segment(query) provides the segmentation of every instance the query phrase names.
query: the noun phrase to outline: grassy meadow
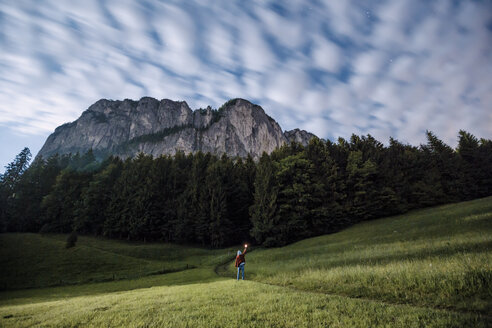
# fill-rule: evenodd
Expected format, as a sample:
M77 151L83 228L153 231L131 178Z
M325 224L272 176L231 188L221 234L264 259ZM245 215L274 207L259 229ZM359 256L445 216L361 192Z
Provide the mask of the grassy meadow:
M215 250L156 243L129 243L80 236L75 248L65 249L66 235L0 234L0 307L0 327L89 327L112 326L143 327L363 327L486 327L492 325L492 197L478 200L415 211L404 215L361 223L338 233L309 239L281 248L252 250L247 256L246 281L236 281L232 261L236 248Z
M484 327L485 323L479 317L466 314L459 314L431 309L408 306L389 305L379 302L352 299L315 293L300 292L289 289L247 281L238 282L229 279L209 283L166 287L157 287L93 296L74 297L61 300L0 307L0 322L3 327L28 327L32 326L55 327L204 327L368 327L382 326L397 327Z
M492 316L492 197L479 200L416 211L408 214L362 223L338 233L309 239L281 248L254 251L248 264L248 275L255 280L281 286L287 286L303 290L361 298L375 299L392 303L449 309L457 311L471 311Z
M4 269L0 271L0 289L7 290L26 288L34 288L108 281L126 279L131 279L201 267L213 267L234 256L234 249L211 250L170 244L144 243L128 243L119 241L87 237L79 237L75 248L65 249L67 235L11 234L1 234L0 239L0 264Z

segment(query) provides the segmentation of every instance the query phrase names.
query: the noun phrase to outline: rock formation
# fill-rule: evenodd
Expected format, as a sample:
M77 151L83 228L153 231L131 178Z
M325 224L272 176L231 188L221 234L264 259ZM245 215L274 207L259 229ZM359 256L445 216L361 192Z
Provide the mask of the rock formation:
M234 156L246 157L249 153L256 160L264 152L270 153L276 148L288 142L294 141L306 145L314 135L299 129L283 132L277 122L266 114L262 108L243 99L234 99L227 102L217 110L209 108L192 111L185 101L159 100L146 96L138 101L129 100L117 101L102 99L90 106L76 121L59 126L48 138L38 154L46 158L56 153L62 154L79 152L84 153L92 149L97 156L102 157L111 154L125 158L133 156L141 152L158 156L164 154L173 154L180 150L186 153L201 151Z

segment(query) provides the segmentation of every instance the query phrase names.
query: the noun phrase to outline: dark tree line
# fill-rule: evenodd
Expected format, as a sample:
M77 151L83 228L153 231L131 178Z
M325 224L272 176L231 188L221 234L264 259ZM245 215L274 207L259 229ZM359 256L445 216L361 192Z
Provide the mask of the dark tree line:
M464 131L460 131L458 149L452 149L431 133L427 132L427 144L417 147L401 143L391 138L387 147L369 135L361 137L354 135L348 140L340 139L336 142L314 139L305 147L295 143L281 147L269 155L264 153L257 163L250 157L243 159L199 153L186 155L182 153L155 158L141 154L132 159L122 160L112 156L99 163L91 151L83 155L56 155L47 159L36 158L29 167L31 155L27 147L20 153L0 177L0 231L52 232L88 234L113 238L144 241L157 240L171 242L199 244L214 247L236 244L251 239L264 246L279 246L304 238L337 231L354 223L379 217L403 213L412 209L492 195L492 141L478 138Z

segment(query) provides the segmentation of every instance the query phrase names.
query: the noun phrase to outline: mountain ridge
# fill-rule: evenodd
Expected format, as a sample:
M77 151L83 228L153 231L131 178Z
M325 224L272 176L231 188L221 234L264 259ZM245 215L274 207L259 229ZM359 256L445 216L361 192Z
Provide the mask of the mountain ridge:
M61 125L49 136L37 155L45 158L55 154L84 153L91 149L101 157L112 154L123 158L131 157L141 152L155 156L164 155L172 155L179 151L186 153L209 152L218 155L226 154L233 157L245 157L250 155L257 160L263 152L270 153L276 148L293 141L306 145L315 135L306 131L297 129L283 132L278 123L264 111L262 107L240 98L231 99L222 105L219 109L203 108L192 110L185 101L175 101L168 99L157 100L151 97L144 97L137 101L129 99L121 100L100 99L83 112L77 120Z

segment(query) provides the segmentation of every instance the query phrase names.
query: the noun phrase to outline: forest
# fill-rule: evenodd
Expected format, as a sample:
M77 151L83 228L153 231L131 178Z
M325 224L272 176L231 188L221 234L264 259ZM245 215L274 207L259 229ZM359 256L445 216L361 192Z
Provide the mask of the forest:
M23 149L0 176L0 232L72 233L138 241L159 241L201 245L214 248L250 242L269 247L281 246L309 237L335 232L361 221L403 213L409 210L492 195L492 141L478 138L465 131L459 131L457 149L452 149L431 132L427 132L427 143L419 146L408 145L391 138L387 146L370 136L351 136L350 141L340 138L335 142L313 138L307 147L294 143L284 146L269 154L264 153L258 161L202 153L186 154L179 152L172 156L153 157L142 154L124 160L113 156L97 161L92 151L82 154L56 155L45 159L37 156L32 162L29 148Z

